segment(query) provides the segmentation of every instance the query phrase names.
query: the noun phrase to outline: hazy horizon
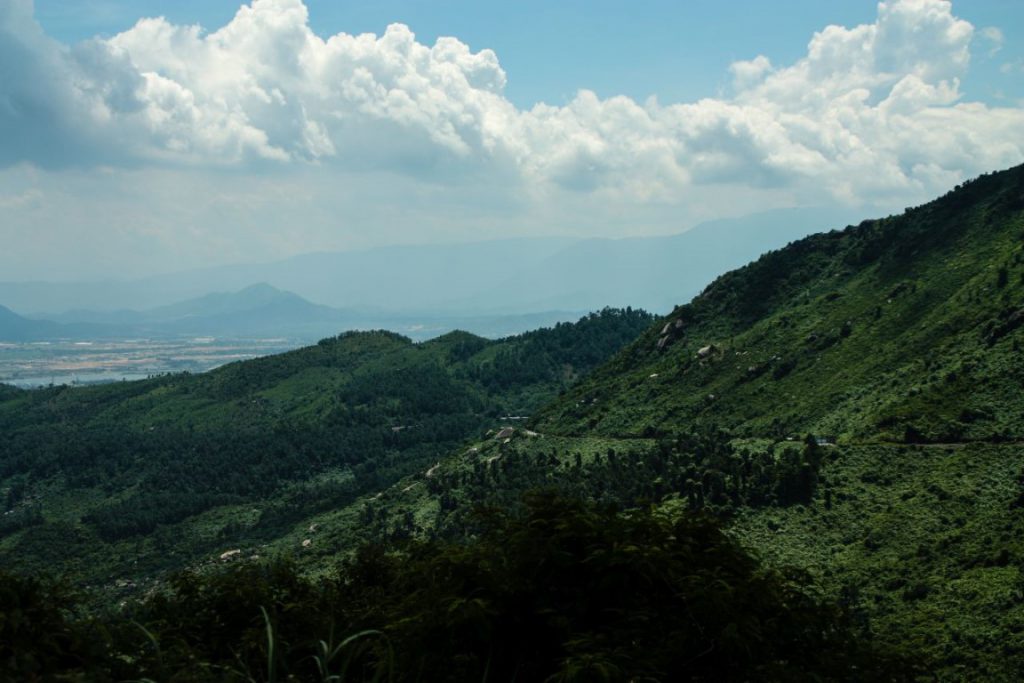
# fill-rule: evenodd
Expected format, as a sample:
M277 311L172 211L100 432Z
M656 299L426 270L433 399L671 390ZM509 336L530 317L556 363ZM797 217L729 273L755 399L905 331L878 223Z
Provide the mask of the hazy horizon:
M318 312L334 321L334 313L441 317L474 316L516 316L539 313L596 311L608 306L641 308L656 313L665 313L694 295L720 275L809 234L840 228L863 218L852 212L828 209L787 209L704 223L688 231L672 235L617 238L518 237L449 244L380 247L363 250L307 253L262 263L225 265L132 278L127 276L63 282L58 279L21 282L0 281L0 304L21 315L63 323L111 323L119 320L92 313L148 310L197 301L205 297L234 297L234 304L251 309L267 302L241 296L260 283L302 298L292 300L292 305L316 304L337 310Z
M0 277L0 284L27 284L126 283L169 276L180 276L223 269L269 266L304 258L338 255L349 255L427 249L441 249L467 246L549 242L567 246L587 241L596 241L613 244L637 240L654 240L673 237L718 224L778 215L783 217L789 213L826 216L813 231L807 233L837 229L850 222L880 218L882 214L862 214L856 208L787 207L727 218L711 219L683 229L655 234L607 236L573 236L569 234L492 236L475 239L471 237L444 241L416 241L368 246L341 247L337 249L299 252L282 256L269 255L262 259L218 262L191 266L169 265L164 268L157 267L144 273L118 272L105 272L82 276L60 272L46 272L38 277L11 279ZM261 284L258 279L250 284Z

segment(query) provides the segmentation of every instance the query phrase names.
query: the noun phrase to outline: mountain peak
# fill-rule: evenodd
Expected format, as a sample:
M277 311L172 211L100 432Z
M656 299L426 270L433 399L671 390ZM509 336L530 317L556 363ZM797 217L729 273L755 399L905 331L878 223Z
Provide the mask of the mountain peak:
M237 295L257 293L265 294L284 293L286 292L273 286L266 282L259 282L243 288L236 293Z

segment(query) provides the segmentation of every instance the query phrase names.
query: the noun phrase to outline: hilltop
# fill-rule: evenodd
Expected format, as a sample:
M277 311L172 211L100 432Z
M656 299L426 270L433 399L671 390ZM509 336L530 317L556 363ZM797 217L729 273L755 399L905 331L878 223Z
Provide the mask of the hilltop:
M293 352L231 364L202 375L172 374L147 380L78 388L62 386L29 391L0 390L0 431L6 436L0 474L6 512L0 520L0 555L6 567L59 570L76 579L106 584L119 577L124 585L222 553L224 544L256 546L274 540L283 530L321 510L337 508L387 487L410 473L429 466L469 438L529 414L628 342L653 319L648 313L609 309L580 320L494 342L460 331L420 344L390 332L346 333Z

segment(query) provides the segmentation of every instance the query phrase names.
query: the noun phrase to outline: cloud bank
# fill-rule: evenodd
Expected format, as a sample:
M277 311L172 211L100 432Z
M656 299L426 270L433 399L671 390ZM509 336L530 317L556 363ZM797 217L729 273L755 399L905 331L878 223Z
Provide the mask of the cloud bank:
M253 0L215 32L148 17L120 35L67 46L48 37L33 18L32 0L0 0L0 279L66 279L141 274L225 263L269 260L303 252L549 234L608 237L674 233L705 220L800 205L837 208L836 224L901 209L939 195L967 177L1024 162L1024 101L998 107L968 100L961 88L970 71L973 48L984 57L1007 40L994 26L979 30L957 16L947 0L885 0L871 24L827 27L812 36L801 59L782 65L761 54L731 65L728 84L716 97L681 103L605 98L583 89L566 102L517 107L504 96L507 77L496 54L448 37L426 46L405 25L393 24L382 34L317 36L301 0Z
M763 55L731 65L732 89L720 97L682 104L641 103L625 97L602 99L585 89L564 105L539 104L528 110L518 109L502 95L507 78L494 51L474 51L455 38L440 38L432 46L421 44L407 26L393 23L383 34L316 36L302 0L256 0L240 9L230 24L208 34L197 26L176 26L161 18L144 19L122 34L69 47L49 39L33 19L31 0L7 0L0 13L0 165L28 162L45 168L153 165L224 167L319 165L351 170L387 170L444 184L488 173L536 193L560 191L628 197L631 201L666 201L696 187L721 184L790 189L807 199L816 195L853 203L945 189L963 177L1024 161L1024 111L963 101L959 82L968 70L974 27L955 16L947 0L889 0L879 3L876 22L851 28L830 25L813 36L803 59L778 67Z

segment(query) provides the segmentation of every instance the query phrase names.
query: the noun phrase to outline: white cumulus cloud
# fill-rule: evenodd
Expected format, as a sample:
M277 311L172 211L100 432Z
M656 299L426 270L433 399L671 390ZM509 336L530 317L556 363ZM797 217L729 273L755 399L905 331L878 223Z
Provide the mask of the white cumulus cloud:
M600 98L584 90L563 106L540 104L522 111L503 96L506 75L493 51L472 49L451 36L425 46L405 25L393 24L382 34L316 36L302 0L252 0L225 26L212 32L151 17L109 40L95 40L70 48L47 38L32 18L31 0L8 0L0 9L0 63L11 66L0 73L0 165L26 161L44 166L177 164L215 167L316 165L395 172L434 183L459 183L485 172L541 198L552 192L593 194L636 201L672 201L710 184L787 189L805 203L821 198L852 203L940 191L963 177L1024 161L1024 111L963 101L959 85L968 71L975 28L955 16L948 0L884 0L873 23L853 27L828 26L811 37L805 56L790 65L775 65L765 55L732 64L733 87L729 95L687 103L638 102L625 97ZM981 35L1001 46L1002 34L989 27Z

